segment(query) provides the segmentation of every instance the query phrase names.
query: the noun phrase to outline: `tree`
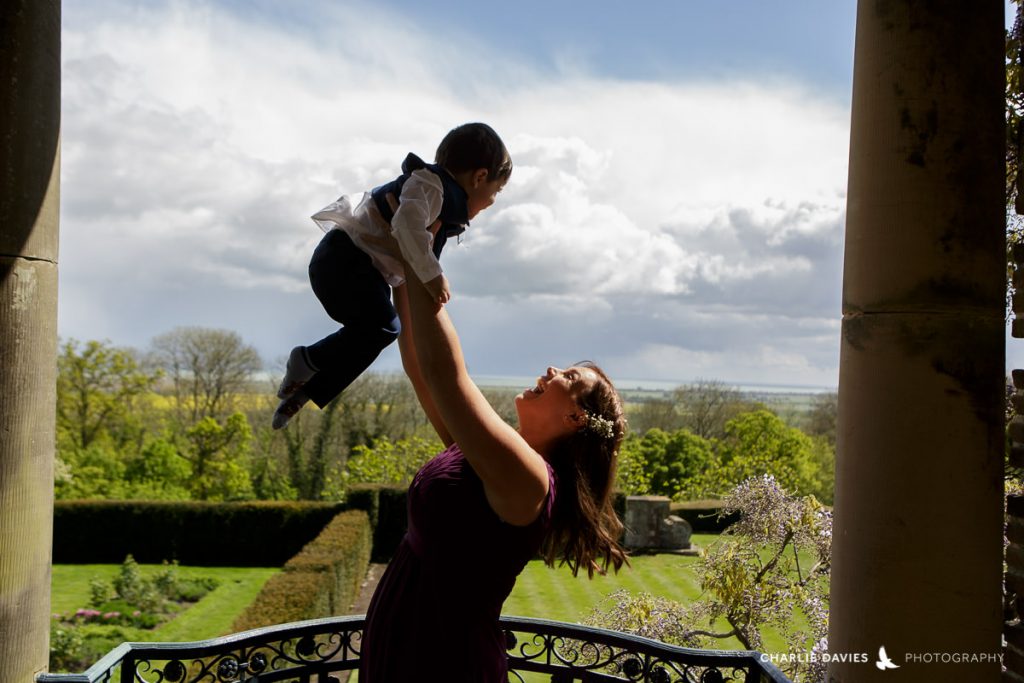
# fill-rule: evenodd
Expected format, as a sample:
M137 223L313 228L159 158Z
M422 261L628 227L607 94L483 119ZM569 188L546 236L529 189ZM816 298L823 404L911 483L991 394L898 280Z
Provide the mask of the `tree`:
M252 484L246 466L250 453L251 429L244 415L236 412L221 423L211 417L205 417L186 431L188 449L181 455L191 463L192 472L189 484L193 498L199 500L242 500L252 498Z
M338 426L345 436L349 450L359 445L369 445L386 436L396 440L412 435L420 427L428 424L425 414L420 407L411 383L405 375L400 373L386 374L364 373L340 395Z
M57 428L65 444L75 449L85 449L107 433L116 432L115 441L123 441L126 437L126 425L132 416L132 408L138 398L151 390L161 373L143 371L131 350L115 348L107 342L89 341L83 345L71 338L63 344L58 360L57 399Z
M639 445L641 439L635 434L629 434L622 443L618 457L616 489L627 495L646 495L650 493L650 475L647 461Z
M124 478L127 489L127 497L136 499L159 500L186 500L190 497L189 486L191 471L190 463L183 457L174 444L163 438L158 438L147 443L142 449L125 455L124 460Z
M262 369L262 362L257 352L252 346L245 344L237 333L228 330L197 327L180 327L152 339L153 361L167 373L171 381L179 415L188 418L190 424L194 424L205 418L221 418L234 408L234 398L246 389L254 374Z
M701 556L696 567L703 593L701 598L686 605L645 594L633 595L620 590L591 612L585 623L651 638L686 647L707 648L724 639L735 638L745 649L762 649L764 628L772 627L784 636L791 656L782 667L793 680L819 682L824 680L827 639L832 526L831 514L811 496L802 498L789 495L772 476L766 475L741 482L725 499L722 514L739 513L737 521ZM799 628L793 618L795 608L802 612L809 629ZM570 657L594 656L583 651L565 653Z
M354 449L346 464L345 477L348 484L363 483L380 483L407 486L421 466L437 454L443 447L437 439L426 439L414 437L393 442L386 438L381 438L370 447L361 445Z
M788 426L777 416L765 409L736 416L725 425L725 437L719 444L717 461L705 474L702 484L703 492L711 495L728 490L749 478L772 474L785 489L801 494L812 493L817 487L815 456L812 439L798 429Z
M629 468L626 474L633 489L645 489L641 492L677 498L691 494L699 489L699 482L704 472L715 459L714 443L683 429L669 433L657 428L649 429L642 437L629 439L622 448ZM634 471L642 467L642 472Z
M744 401L739 391L718 380L699 379L695 384L678 387L674 392L674 399L682 418L681 426L687 429L692 433L705 439L720 438L724 435L725 424L739 413L750 410L752 405Z
M815 395L812 400L811 408L807 418L806 432L811 436L824 438L833 445L836 443L836 424L838 412L838 395L835 391Z
M269 452L267 458L276 459L272 466L278 471L287 473L289 484L299 499L318 500L339 495L339 486L329 483L331 476L343 471L350 454L357 448L370 446L382 439L398 441L426 431L433 433L408 380L404 375L366 373L320 411L310 407L302 411L291 420L288 429L273 433L261 432L261 448ZM259 424L268 423L269 418L255 417ZM276 451L277 456L270 456L269 451Z
M636 434L642 435L652 429L656 428L667 432L671 432L682 427L683 423L683 418L678 411L675 398L648 398L629 414L630 430ZM682 389L676 389L677 394Z
M119 454L107 443L96 441L83 448L72 449L63 453L61 459L68 471L65 476L55 480L54 490L56 499L93 499L126 498L124 481L125 465Z

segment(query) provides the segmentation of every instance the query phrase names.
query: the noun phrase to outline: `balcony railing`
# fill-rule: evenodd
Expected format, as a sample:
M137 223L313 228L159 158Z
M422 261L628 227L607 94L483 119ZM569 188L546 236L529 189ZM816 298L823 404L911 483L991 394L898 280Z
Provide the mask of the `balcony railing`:
M358 669L363 616L328 618L275 626L192 643L123 643L81 674L40 674L35 680L40 683L339 683L343 672ZM602 629L539 619L502 617L508 644L511 683L523 683L523 672L537 672L553 683L625 681L659 683L789 683L782 672L756 652L699 650L671 646L653 640ZM431 666L444 667L443 656Z

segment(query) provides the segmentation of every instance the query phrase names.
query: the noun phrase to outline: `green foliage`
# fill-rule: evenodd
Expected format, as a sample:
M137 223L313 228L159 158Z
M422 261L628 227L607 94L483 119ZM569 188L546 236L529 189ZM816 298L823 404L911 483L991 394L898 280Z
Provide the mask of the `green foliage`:
M440 441L414 437L393 442L385 436L372 443L371 447L361 445L354 448L341 479L347 484L374 483L408 486L416 472L429 460L444 448Z
M143 628L151 628L163 620L155 612L166 613L170 611L167 607L167 602L184 603L196 602L218 585L218 581L210 577L194 577L184 580L178 578L177 563L171 564L164 562L162 569L146 579L134 558L128 554L110 583L94 576L89 582L91 610L78 610L75 617L87 619L101 618L107 623L122 623ZM111 621L116 617L118 621Z
M96 498L117 497L123 495L125 490L125 465L119 453L108 443L95 442L82 449L67 449L60 452L62 462L67 468L67 475L55 481L55 495L58 499L81 498Z
M654 459L659 450L653 447L648 457L653 464L651 482L651 490L656 493L664 491L663 495L682 497L695 497L701 489L701 480L707 468L711 466L715 458L713 443L685 429L666 436L660 460Z
M84 670L116 644L125 640L150 640L146 633L175 617L183 608L184 603L195 603L219 585L217 578L192 576L185 580L179 580L176 565L165 564L159 572L145 576L130 554L119 567L110 582L93 575L89 581L90 607L63 614L55 613L51 622L50 670L54 671L67 670Z
M110 583L94 576L89 582L90 596L90 604L95 605L99 605L105 603L114 596Z
M56 499L119 499L184 500L191 496L188 486L192 467L180 454L173 444L163 439L157 439L146 444L140 451L131 446L125 453L118 450L106 440L94 442L84 449L64 450L60 462L64 474L55 478L54 489Z
M715 458L714 443L683 428L669 434L655 427L640 437L631 437L623 444L621 460L625 466L619 476L620 485L631 495L653 494L678 498L694 494L702 488L701 481L703 474Z
M747 478L767 473L774 475L782 485L801 494L813 494L826 501L831 501L834 478L834 448L825 436L813 439L798 429L788 426L777 416L765 409L740 414L725 423L722 439L706 439L684 428L669 433L656 428L639 437L632 435L624 442L620 456L619 487L630 495L655 494L678 499L716 498Z
M112 626L101 618L91 621L74 620L76 632L91 644L95 638L102 637L107 644L90 650L93 654L84 665L74 669L80 671L96 661L112 647L125 640L171 642L203 640L214 636L227 634L235 617L254 600L263 584L273 575L280 572L280 568L198 567L172 565L180 584L187 585L201 581L214 581L218 584L216 588L169 620L149 629ZM65 615L57 618L58 623L64 621L81 606L89 604L88 582L94 577L109 583L120 570L120 564L82 565L55 564L53 568L52 595L53 612ZM168 569L167 565L141 564L143 577L154 578ZM116 630L118 638L110 634Z
M347 613L356 598L370 559L372 536L369 518L364 511L349 511L337 515L318 536L285 564L285 571L268 580L253 603L235 620L231 630L240 631L276 624Z
M586 623L638 634L685 647L717 647L716 642L737 639L745 649L764 650L766 632L776 629L783 634L790 654L802 656L792 658L787 673L796 680L822 681L826 672L819 658L806 656L827 650L828 601L832 519L830 514L812 496L798 497L787 494L770 475L748 479L733 489L725 500L723 510L737 514L738 521L703 553L695 568L702 592L700 598L683 603L643 594L635 595L620 591L592 612Z
M813 400L807 433L812 436L818 436L825 437L829 443L834 445L837 439L838 397L838 392L827 392L815 395Z
M720 494L748 479L766 474L772 474L783 488L802 494L810 493L818 488L813 451L813 443L809 437L799 430L788 426L774 414L762 410L741 415L729 421L725 427L726 437L719 447L717 461L707 474L704 484L705 493Z
M268 459L274 459L274 472L287 475L288 482L298 498L309 500L336 500L344 497L348 482L345 475L347 461L356 448L371 448L379 440L401 441L423 433L433 434L405 375L366 373L360 377L337 398L319 411L311 407L302 410L290 423L287 429L272 433L265 440ZM269 411L258 423L269 424Z
M86 648L84 639L79 629L63 624L59 620L53 619L50 625L50 643L49 666L50 671L82 671L92 664L94 658Z
M338 504L299 502L255 502L233 503L150 501L57 501L54 506L54 563L90 564L118 562L130 553L140 562L157 563L166 558L174 558L184 564L206 566L280 566L323 528L343 507Z
M616 489L626 495L647 495L651 491L649 466L643 451L640 446L641 439L634 434L629 434L622 444L618 458Z
M136 498L152 500L187 500L190 496L190 479L192 471L191 465L172 442L163 438L158 438L146 444L141 450L124 455L124 477L129 486L126 498Z
M137 564L133 557L129 554L124 561L118 574L113 581L113 587L116 597L140 608L147 611L154 609L158 599L157 594L150 583L143 580Z
M122 442L128 439L133 428L132 409L138 398L150 390L159 376L159 372L147 372L142 369L130 351L113 347L108 342L90 341L83 345L72 338L63 344L57 363L57 417L58 441L63 450L77 450L87 448L96 441L109 438L116 442Z
M252 497L252 485L246 466L250 453L251 429L244 415L236 412L231 415L222 423L211 417L205 417L186 431L189 447L185 456L192 464L190 487L193 498L200 500L244 500Z
M407 487L376 484L356 484L347 491L346 504L350 509L364 510L369 516L374 535L372 545L373 553L372 562L383 563L390 560L405 534L407 527Z

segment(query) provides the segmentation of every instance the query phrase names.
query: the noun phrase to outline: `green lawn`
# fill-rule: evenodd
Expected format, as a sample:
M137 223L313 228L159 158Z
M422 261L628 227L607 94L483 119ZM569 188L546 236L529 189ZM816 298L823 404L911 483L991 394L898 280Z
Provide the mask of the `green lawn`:
M566 566L551 570L540 560L530 562L518 579L515 588L504 605L503 614L510 615L543 618L573 623L582 622L596 605L616 590L624 589L633 593L643 592L684 603L699 599L701 592L698 579L693 569L699 558L664 554L654 555L642 555L631 558L631 567L625 567L616 575L611 573L588 580L583 572L575 579ZM784 653L787 649L781 636L773 630L766 629L764 651ZM692 540L697 546L706 547L718 540L718 535L693 534ZM728 639L720 642L720 649L744 649L736 639ZM801 626L805 626L802 616L797 615Z
M504 606L503 614L558 620L571 623L582 622L594 607L616 590L624 589L634 593L644 592L685 603L699 599L701 591L693 568L700 558L663 554L631 557L631 567L623 568L619 573L587 579L584 573L575 579L566 567L551 569L538 560L529 563ZM234 618L253 600L265 581L279 569L268 568L178 567L180 577L213 576L221 582L216 589L172 620L151 631L136 629L121 629L111 635L115 640L182 641L203 640L227 633ZM110 581L120 569L119 565L55 565L53 569L52 608L54 612L67 613L89 605L89 582L93 577ZM766 631L764 651L781 652L786 650L781 637L773 631ZM718 539L717 535L694 534L693 542L706 548ZM719 643L722 649L741 649L740 643L733 639ZM142 565L144 575L160 570L160 565Z
M152 630L123 629L133 639L152 641L187 641L208 639L226 634L235 618L255 597L266 580L280 569L270 568L183 567L178 567L178 575L183 578L206 576L218 579L220 583L218 587L169 621ZM65 614L89 606L89 583L94 577L110 582L120 569L120 565L54 565L51 586L52 612ZM161 565L140 565L143 575L147 576L162 569Z

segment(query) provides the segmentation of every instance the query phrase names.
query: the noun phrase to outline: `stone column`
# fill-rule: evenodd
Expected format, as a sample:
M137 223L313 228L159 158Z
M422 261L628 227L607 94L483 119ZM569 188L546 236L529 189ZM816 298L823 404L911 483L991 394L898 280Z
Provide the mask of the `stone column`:
M913 654L999 653L1001 612L1005 237L1004 232L1003 3L999 1L863 0L858 4L845 258L830 632L829 651L867 653L869 662L831 665L831 681L998 681L998 662L976 664L906 661ZM881 646L899 669L881 670L874 665Z
M55 426L56 322L60 96L60 0L3 0L0 4L0 276L0 682L29 683L47 667L49 638L54 436Z

